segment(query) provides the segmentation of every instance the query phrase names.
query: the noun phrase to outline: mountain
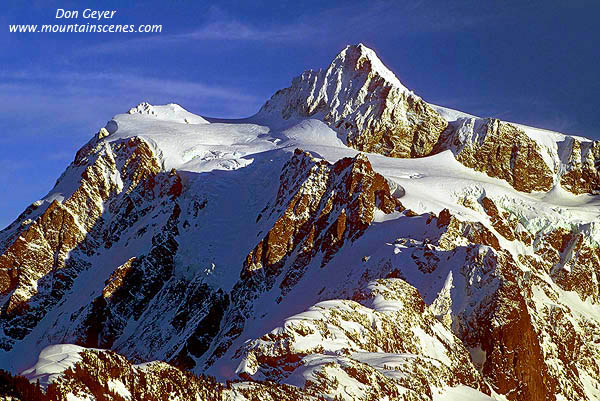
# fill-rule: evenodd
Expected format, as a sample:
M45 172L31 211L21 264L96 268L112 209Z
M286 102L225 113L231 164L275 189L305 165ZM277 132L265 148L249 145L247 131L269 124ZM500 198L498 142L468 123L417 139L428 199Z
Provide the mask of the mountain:
M159 106L143 103L107 122L78 152L49 194L32 204L0 234L0 368L40 382L50 400L120 399L435 400L600 400L600 228L598 224L600 142L459 112L429 103L404 87L373 51L361 44L346 47L325 70L306 71L270 98L255 116L241 120L213 120L197 116L174 104Z

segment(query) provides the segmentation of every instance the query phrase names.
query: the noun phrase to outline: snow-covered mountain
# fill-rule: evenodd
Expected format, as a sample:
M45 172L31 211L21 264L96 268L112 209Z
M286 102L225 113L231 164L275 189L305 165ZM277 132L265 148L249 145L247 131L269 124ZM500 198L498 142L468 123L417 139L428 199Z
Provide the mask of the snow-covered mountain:
M201 399L490 400L600 400L600 197L600 142L467 114L430 104L404 87L373 51L361 44L345 48L325 70L307 71L272 96L255 116L242 120L214 121L197 116L177 105L155 106L144 103L114 118L82 147L49 194L29 206L0 236L0 367L41 382L52 399Z

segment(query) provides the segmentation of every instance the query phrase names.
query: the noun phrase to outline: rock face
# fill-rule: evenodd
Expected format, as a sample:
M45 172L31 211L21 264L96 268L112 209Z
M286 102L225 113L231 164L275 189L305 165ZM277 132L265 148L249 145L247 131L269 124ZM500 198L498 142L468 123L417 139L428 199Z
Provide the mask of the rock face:
M382 63L374 52L363 45L348 46L335 58L327 70L307 71L293 80L290 87L279 91L263 106L259 114L268 115L274 114L285 119L304 117L320 118L336 131L340 133L350 146L361 151L380 153L387 156L404 158L425 156L430 153L447 124L444 119L419 97L408 91Z
M58 181L56 188L76 188L61 200L38 202L27 209L20 218L3 232L3 252L0 256L0 273L3 303L0 317L3 333L0 343L5 350L10 350L16 342L25 338L48 312L67 302L73 282L90 273L96 278L89 291L94 295L78 308L60 313L67 318L62 323L54 322L58 329L44 334L44 342L68 341L90 347L113 347L118 339L123 352L146 359L141 350L151 353L164 346L164 337L175 338L181 343L188 339L190 327L195 323L202 326L202 319L212 310L222 308L227 296L201 283L192 284L187 280L173 277L182 217L191 218L199 213L204 204L192 194L183 208L178 202L183 190L182 179L176 171L163 172L160 159L146 140L136 137L107 141L101 136L93 139L80 150L72 164ZM178 312L171 325L162 329L163 338L156 339L150 329L155 322L148 312L158 309L153 304L155 298L176 300L182 291L190 296L189 301L180 302ZM132 320L141 324L140 333L128 335L124 330ZM187 302L205 303L206 309L191 309ZM140 349L137 339L145 336L147 343ZM167 356L176 353L179 344L175 343ZM104 285L94 294L94 288L103 281ZM122 251L131 248L130 254Z
M384 177L374 172L366 156L359 154L354 159L344 158L332 165L324 161L317 161L309 154L297 149L289 163L285 166L276 200L265 218L272 219L277 212L284 209L283 213L278 217L265 237L248 256L244 265L244 275L249 276L261 271L265 277L278 276L287 258L294 250L300 249L292 267L281 284L284 296L287 291L283 288L292 286L296 283L306 266L317 253L322 253L321 267L326 265L345 242L354 240L361 236L371 223L377 208L387 214L405 210L399 200L392 195L389 185Z
M587 193L594 194L598 194L600 190L600 141L593 141L582 142L579 140L568 136L565 140L566 143L564 155L568 155L563 162L565 165L564 172L561 176L560 180L561 186L570 192L577 194Z
M539 145L516 126L494 119L465 118L460 120L452 130L446 143L439 148L443 149L448 146L453 151L457 160L464 165L477 171L485 172L489 176L502 179L506 181L517 190L523 192L546 191L552 189L554 174L543 159Z
M474 210L485 210L495 230L506 239L522 245L533 247L533 254L522 253L514 256L502 249L482 264L482 271L485 275L476 279L472 290L465 291L475 302L473 307L456 314L453 323L455 330L468 348L483 351L482 372L496 392L507 395L509 399L531 399L550 400L559 399L559 395L569 399L591 397L584 390L589 376L594 378L599 370L597 361L583 356L599 355L600 349L590 330L599 324L597 316L573 312L581 306L580 301L573 302L569 294L577 293L580 300L596 303L599 266L593 255L599 251L595 224L556 229L551 222L547 227L535 227L533 232L519 223L516 215L507 208L502 207L487 196L469 203ZM480 256L464 263L472 269L466 276L469 283L473 282L473 275L483 261ZM439 241L440 245L447 249L448 243ZM573 359L573 355L580 355L580 359ZM569 313L574 322L569 321Z
M6 229L0 259L0 287L4 299L0 320L7 338L2 341L2 346L7 350L12 339L22 339L44 314L46 310L54 305L69 288L73 280L80 272L88 267L87 258L93 255L104 240L101 231L105 202L120 193L127 194L136 191L144 193L152 190L154 178L160 169L148 144L139 138L132 138L109 146L94 139L79 151L73 163L63 176L64 181L71 179L80 181L73 191L61 201L56 199L33 205L14 223Z
M450 126L436 146L434 152L450 149L460 163L477 171L481 171L492 177L503 179L516 189L523 192L547 192L559 183L566 190L574 194L597 194L600 189L600 142L565 136L563 141L551 147L542 144L528 135L524 129L497 119L460 118Z

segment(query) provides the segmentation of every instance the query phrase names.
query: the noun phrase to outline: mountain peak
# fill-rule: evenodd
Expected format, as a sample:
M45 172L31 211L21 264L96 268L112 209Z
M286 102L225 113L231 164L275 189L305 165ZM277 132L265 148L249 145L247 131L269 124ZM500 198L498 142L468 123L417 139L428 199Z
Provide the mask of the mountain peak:
M146 102L142 102L135 107L129 110L127 114L134 115L138 114L140 115L153 117L160 120L184 123L189 124L205 124L209 123L205 119L186 110L178 104L172 103L164 105L153 105Z
M402 90L408 91L408 89L402 84L391 70L386 67L377 55L375 51L361 43L346 46L334 59L328 70L335 70L341 68L344 72L349 71L357 71L359 70L368 72L374 75L378 75L390 84Z
M320 119L332 128L345 140L347 145L364 152L375 152L394 157L420 157L429 154L447 125L446 121L423 100L404 87L396 77L381 61L373 50L360 43L347 46L334 59L326 70L314 71L310 70L293 79L291 86L275 93L259 112L259 118L267 120L274 116L284 119L313 118Z

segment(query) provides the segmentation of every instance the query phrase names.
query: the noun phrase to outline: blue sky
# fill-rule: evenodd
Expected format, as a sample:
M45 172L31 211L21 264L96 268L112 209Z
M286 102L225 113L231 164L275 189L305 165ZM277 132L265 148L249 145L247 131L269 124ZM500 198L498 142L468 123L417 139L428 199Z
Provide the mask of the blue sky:
M305 69L325 67L346 44L362 42L373 48L405 85L428 101L473 113L600 139L598 52L600 1L560 1L330 1L143 1L35 1L3 3L0 13L0 167L0 227L6 226L28 205L46 194L82 145L113 116L143 101L157 104L175 102L198 114L217 117L244 117L255 113L268 97ZM80 10L87 8L118 11L109 24L163 24L161 34L73 33L8 33L8 24L83 23L87 20L55 20L56 8Z

